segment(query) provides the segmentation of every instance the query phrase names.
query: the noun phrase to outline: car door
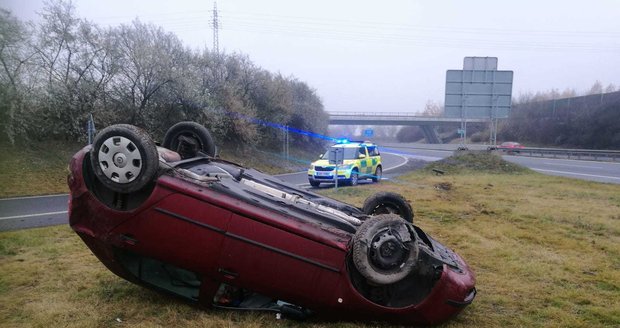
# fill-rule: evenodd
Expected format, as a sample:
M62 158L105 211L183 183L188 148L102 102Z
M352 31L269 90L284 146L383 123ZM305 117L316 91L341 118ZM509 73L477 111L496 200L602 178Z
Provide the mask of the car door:
M367 146L369 157L370 163L371 169L372 167L371 174L374 174L376 167L380 164L379 155L379 151L377 146L369 146L368 148Z
M231 211L183 194L177 193L169 196L135 218L117 227L114 232L122 242L122 247L141 256L157 259L163 262L172 264L194 272L215 276L219 255L225 232L231 217Z
M359 164L359 170L360 176L362 176L367 175L369 171L368 164L368 153L366 150L366 146L360 146L357 151L359 155L359 157L357 161ZM364 155L364 158L361 158L361 155Z
M219 270L223 281L229 284L252 290L261 294L288 301L300 305L309 306L335 291L343 268L345 255L343 250L337 249L305 237L297 233L283 229L272 223L247 217L242 215L233 214L221 252Z

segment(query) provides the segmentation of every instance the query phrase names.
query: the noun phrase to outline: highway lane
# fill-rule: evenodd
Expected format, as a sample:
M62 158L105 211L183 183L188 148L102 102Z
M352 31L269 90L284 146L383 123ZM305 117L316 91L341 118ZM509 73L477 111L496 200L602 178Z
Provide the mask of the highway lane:
M502 155L503 159L529 168L543 174L607 183L620 184L620 163L565 159L557 159L511 155ZM382 149L415 159L419 159L427 161L432 161L441 159L452 155L457 145L428 145L406 144L391 144ZM486 149L486 146L478 145L468 147L476 149ZM434 147L434 149L428 149L425 147Z
M28 228L64 224L68 222L67 210L68 196L66 193L61 195L55 195L28 197L23 197L0 199L0 231L14 230ZM390 176L389 172L402 166L407 163L407 159L398 155L386 154L382 154L385 170L384 176ZM294 173L275 175L284 181L294 184L304 186L309 186L306 171ZM323 187L330 187L330 184L323 184ZM359 183L365 183L363 180Z
M68 222L67 214L68 194L62 194L60 195L52 195L28 197L21 197L0 199L0 231L12 230L35 227L62 224Z
M576 160L539 158L520 156L511 156L507 155L502 157L508 161L522 165L541 173L551 175L608 183L620 184L620 163L606 162L599 162Z

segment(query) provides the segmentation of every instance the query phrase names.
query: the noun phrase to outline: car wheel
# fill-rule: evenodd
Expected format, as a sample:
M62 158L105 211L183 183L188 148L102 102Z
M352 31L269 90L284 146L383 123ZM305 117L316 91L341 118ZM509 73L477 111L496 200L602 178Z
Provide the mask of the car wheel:
M392 214L385 214L373 217L362 224L354 236L352 250L353 262L359 273L372 283L382 285L392 284L401 280L411 273L416 263L418 255L418 248L415 234L399 216Z
M364 213L369 215L390 214L394 214L409 222L413 222L414 215L412 207L406 199L402 195L392 192L379 192L365 199L362 209Z
M125 124L116 124L103 129L95 138L90 152L91 166L98 180L106 187L113 191L121 193L130 193L141 189L153 180L158 170L158 155L156 145L146 132L134 126Z
M355 169L351 172L350 177L347 182L348 182L348 184L352 186L356 186L358 184L359 176L358 171Z
M216 152L215 144L212 137L207 129L198 123L186 121L188 122L180 122L169 128L165 135L163 143L163 147L167 148L176 152L184 159L194 157L200 152L202 152L209 156L214 157Z
M319 181L313 180L309 180L310 185L313 187L319 187L320 183Z
M372 179L373 182L380 182L382 177L382 170L381 166L377 166L377 167L373 176Z

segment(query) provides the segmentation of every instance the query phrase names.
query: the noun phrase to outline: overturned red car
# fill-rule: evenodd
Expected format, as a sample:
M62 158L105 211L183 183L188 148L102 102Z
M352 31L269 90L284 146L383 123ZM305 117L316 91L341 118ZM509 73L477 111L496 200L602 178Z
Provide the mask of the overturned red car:
M161 148L144 131L131 125L113 125L101 131L90 146L83 148L71 160L68 181L70 189L69 215L72 228L106 267L120 277L145 287L172 294L205 307L264 310L295 318L303 318L313 315L341 320L382 320L407 324L437 324L455 315L472 302L476 294L474 275L462 258L414 225L412 208L401 196L393 193L379 193L369 198L361 209L296 187L266 174L217 158L212 138L204 127L192 122L182 122L173 126L166 134Z

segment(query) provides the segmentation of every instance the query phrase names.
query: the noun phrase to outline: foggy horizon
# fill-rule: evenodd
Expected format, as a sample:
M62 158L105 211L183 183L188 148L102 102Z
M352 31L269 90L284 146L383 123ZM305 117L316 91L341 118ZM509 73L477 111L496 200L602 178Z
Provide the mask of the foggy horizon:
M579 95L586 93L597 80L601 82L604 90L608 85L620 86L620 37L620 24L617 20L618 4L612 1L591 1L586 4L574 1L499 3L490 1L448 2L395 1L384 4L346 1L334 3L323 1L296 3L272 0L258 3L250 1L221 1L217 3L219 22L219 47L221 52L246 54L254 64L272 72L295 77L317 91L322 100L326 111L393 112L421 112L429 101L443 104L447 69L462 69L464 56L498 57L498 70L514 70L513 97L518 99L522 94L572 89ZM204 2L187 0L174 2L75 0L76 15L104 27L130 23L135 19L158 26L178 36L186 46L195 49L213 48L213 1ZM34 20L43 7L42 0L28 1L9 0L1 6L23 21Z

